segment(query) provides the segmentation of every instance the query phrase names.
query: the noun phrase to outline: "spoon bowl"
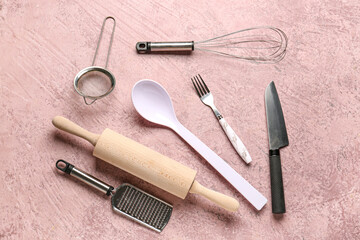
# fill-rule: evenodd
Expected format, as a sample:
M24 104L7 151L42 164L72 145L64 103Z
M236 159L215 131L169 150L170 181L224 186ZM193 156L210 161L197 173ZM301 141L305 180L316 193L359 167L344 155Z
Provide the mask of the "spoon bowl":
M135 108L140 115L144 118L151 122L171 128L175 128L176 124L178 121L175 114L172 102L169 95L165 89L161 85L156 82L152 80L145 79L137 82L134 86L132 90L132 101Z

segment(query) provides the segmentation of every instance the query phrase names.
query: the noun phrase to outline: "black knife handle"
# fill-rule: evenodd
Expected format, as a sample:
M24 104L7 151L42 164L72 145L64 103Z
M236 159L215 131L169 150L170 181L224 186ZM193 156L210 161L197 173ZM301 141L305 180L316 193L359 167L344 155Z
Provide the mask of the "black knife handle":
M285 203L284 192L282 174L281 164L280 157L280 151L278 150L270 150L269 154L270 158L270 169L271 185L272 207L272 212L277 214L286 212L285 207Z

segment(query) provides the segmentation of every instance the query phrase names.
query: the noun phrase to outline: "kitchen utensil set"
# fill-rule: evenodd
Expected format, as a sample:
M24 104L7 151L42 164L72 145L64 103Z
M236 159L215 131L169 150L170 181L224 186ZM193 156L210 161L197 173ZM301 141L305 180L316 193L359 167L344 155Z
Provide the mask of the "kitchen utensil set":
M229 211L235 212L239 206L238 200L207 188L203 186L195 179L197 172L186 166L109 129L105 129L101 135L92 133L86 130L65 118L58 116L53 119L53 125L59 129L80 137L91 143L94 147L93 155L150 183L178 197L183 199L190 193L201 195L217 205ZM149 121L172 129L195 150L258 210L261 210L268 200L251 185L226 162L201 141L178 121L170 96L162 86L154 81L145 79L137 82L132 89L132 101L135 108L140 115ZM136 47L138 53L167 52L191 52L195 50L209 52L228 57L259 63L275 63L279 61L285 56L287 44L287 37L282 30L272 27L256 27L242 30L203 41L175 42L137 42ZM158 232L162 231L169 221L173 207L167 203L129 184L122 184L117 189L76 168L71 164L63 160L57 160L56 167L60 170L97 189L110 196L113 210L137 222ZM104 19L93 60L92 66L79 71L74 80L74 88L84 99L85 103L89 105L112 92L115 86L115 77L107 68L116 25L115 19L109 16ZM273 81L266 89L265 96L267 124L268 128L272 202L272 213L285 213L285 203L279 149L288 145L288 141L284 119L279 99ZM203 104L211 108L232 145L245 163L249 164L252 160L244 144L217 109L214 104L214 98L203 78L199 74L191 78L192 83L196 92ZM106 60L105 67L95 66L95 62L104 30L105 24L109 19L114 20ZM109 87L100 94L93 94L85 91L83 86L89 76L96 73L107 79ZM206 122L205 118L200 120Z
M161 85L154 81L150 80L141 80L134 85L132 92L132 99L134 107L141 116L149 121L169 128L176 132L181 137L192 147L206 160L236 189L259 211L266 203L267 199L252 186L249 183L214 152L180 123L177 119L170 97L165 89Z
M188 192L198 194L206 198L220 206L230 211L236 211L239 205L237 200L206 188L200 185L195 179L196 171L185 166L176 161L171 159L132 140L109 129L105 129L101 135L92 133L82 128L64 117L58 116L53 119L53 125L59 129L80 137L90 142L94 147L93 155L152 184L183 199L187 196Z

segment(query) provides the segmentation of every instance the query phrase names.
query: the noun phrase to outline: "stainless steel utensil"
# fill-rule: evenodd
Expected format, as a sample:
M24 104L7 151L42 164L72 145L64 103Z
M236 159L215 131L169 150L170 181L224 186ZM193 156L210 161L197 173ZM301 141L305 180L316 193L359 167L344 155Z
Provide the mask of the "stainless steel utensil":
M109 16L104 19L100 33L97 45L91 66L81 70L75 77L74 80L74 87L77 93L83 97L86 104L90 105L96 101L96 100L104 97L111 93L115 86L116 81L114 76L113 75L110 71L106 69L108 64L111 49L115 30L116 22L114 18L110 16ZM100 73L108 78L110 82L110 86L107 90L106 92L102 93L99 95L98 94L94 95L87 93L84 92L81 88L79 83L80 83L83 78L84 80L85 75L90 74L88 73L93 73L95 72ZM113 21L113 26L109 45L107 55L105 67L94 66L98 51L102 37L105 25L105 24L108 19L114 20ZM91 101L89 104L86 100L86 99L90 99Z
M171 215L173 207L169 204L127 183L121 185L115 189L111 186L92 176L78 169L73 165L63 160L58 160L56 163L56 167L60 170L99 190L107 195L111 195L111 201L113 210L120 214L129 218L149 228L158 232L161 232L167 224Z
M214 103L213 95L212 94L205 83L199 73L198 76L191 78L192 82L197 93L203 103L208 106L212 109L220 124L227 136L230 141L237 152L241 157L247 164L251 162L252 160L250 155L245 146L241 140L236 134L223 117L215 106Z
M282 173L280 157L280 153L279 149L289 145L289 143L286 128L283 114L280 102L276 88L274 82L271 82L267 87L265 93L265 101L267 122L269 142L270 173L271 181L272 209L273 213L286 213L285 205L285 201L283 185Z
M143 53L186 52L190 53L195 50L203 51L238 59L260 63L275 63L283 59L285 55L287 46L287 36L283 31L277 28L269 26L263 26L261 27L254 27L241 30L202 41L158 42L138 42L136 45L137 53Z

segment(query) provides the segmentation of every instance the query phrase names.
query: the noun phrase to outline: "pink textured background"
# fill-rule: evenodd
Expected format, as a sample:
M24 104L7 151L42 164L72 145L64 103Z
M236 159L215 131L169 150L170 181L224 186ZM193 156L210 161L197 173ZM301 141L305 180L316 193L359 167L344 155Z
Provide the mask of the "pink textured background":
M360 94L359 85L360 67L360 1L269 1L265 0L251 1L90 1L0 0L0 129L0 239L283 239L360 239ZM270 81L275 80L282 104L291 145L281 151L287 208L287 212L282 219L275 219L271 211L271 201L258 213L195 152L170 130L153 126L141 118L133 107L130 96L133 83L145 77L161 83L171 95L178 118L182 123L224 159L270 200L268 148L264 101L264 90ZM200 183L239 199L241 208L234 215L193 194L182 200L134 177L92 156L92 146L80 139L58 131L50 123L55 115L62 115L99 134L106 126L197 170ZM257 25L271 25L281 28L289 37L288 53L283 61L274 65L258 65L215 56L200 52L190 56L162 55L138 55L135 51L135 42L146 40L200 40ZM174 204L174 212L168 225L162 233L158 234L115 214L110 207L110 199L70 178L62 176L55 168L55 161L61 157L114 186L126 181ZM73 79L78 71L90 65L102 21L108 15L115 16L117 24L109 68L117 78L117 85L112 94L87 107L73 89ZM241 161L224 134L211 111L201 103L193 90L189 78L198 73L202 74L213 92L218 107L245 143L254 162L248 167Z

